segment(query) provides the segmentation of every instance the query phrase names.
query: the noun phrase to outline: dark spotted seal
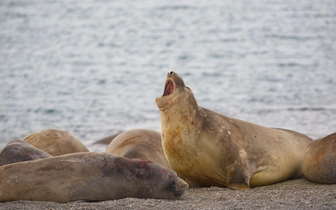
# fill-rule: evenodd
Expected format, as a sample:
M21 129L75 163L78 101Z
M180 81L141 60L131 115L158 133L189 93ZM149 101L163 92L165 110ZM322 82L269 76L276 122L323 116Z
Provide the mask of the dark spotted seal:
M281 129L269 128L229 117L223 115L198 106L192 92L185 84L181 77L173 72L169 72L167 78L164 89L164 94L160 97L156 98L156 103L160 111L162 135L162 142L165 154L171 168L190 184L200 186L213 186L228 187L232 189L248 189L252 187L272 184L300 176L302 177L301 166L305 153L306 148L311 141L309 137L293 131Z

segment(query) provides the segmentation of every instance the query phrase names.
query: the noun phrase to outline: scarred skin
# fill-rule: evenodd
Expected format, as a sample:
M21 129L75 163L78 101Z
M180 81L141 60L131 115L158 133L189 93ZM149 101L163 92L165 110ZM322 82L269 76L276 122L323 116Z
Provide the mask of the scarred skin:
M24 142L25 141L38 148L48 153L53 156L55 156L73 153L80 152L89 152L89 150L75 137L69 133L65 131L57 129L46 129L44 130L38 131L24 138Z
M150 161L133 160L107 153L87 153L77 153L54 157L24 162L11 164L0 167L0 201L30 200L37 201L43 201L66 202L82 200L91 201L98 201L118 199L129 197L144 198L152 198L175 199L179 197L187 190L188 186L186 182L179 178L175 172L167 168L154 163Z
M162 146L161 139L161 135L159 132L146 129L134 129L123 132L113 139L111 143L110 143L105 151L111 153L119 155L128 158L133 159L150 160L163 166L170 167L165 157Z
M336 133L332 133L326 137L312 141L308 146L306 156L302 164L302 168L303 174L307 179L313 182L321 184L336 184Z
M162 143L166 157L172 169L174 170L191 185L198 186L212 186L227 187L233 189L248 189L252 187L267 185L302 176L301 166L307 146L311 142L310 138L302 134L289 130L263 127L255 124L232 118L217 113L198 106L192 92L184 83L181 77L174 72L168 72L164 93L162 97L156 97L156 103L160 111L162 135Z

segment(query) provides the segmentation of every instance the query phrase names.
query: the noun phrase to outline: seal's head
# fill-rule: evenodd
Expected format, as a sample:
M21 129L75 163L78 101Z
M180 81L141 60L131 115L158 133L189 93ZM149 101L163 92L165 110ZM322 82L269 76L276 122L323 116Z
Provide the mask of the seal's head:
M163 167L161 168L160 168L164 178L160 178L162 179L162 181L153 186L150 192L153 192L153 195L151 195L152 198L165 199L177 199L181 197L187 190L189 186L186 181L185 181L179 177L175 171L171 170L168 168ZM161 177L163 176L158 173L157 173L156 177Z
M162 96L156 98L156 103L158 107L161 111L167 109L177 102L180 98L184 99L188 98L188 95L192 95L192 93L190 89L186 86L185 85L183 79L176 73L172 71L167 74L167 78L165 84L164 91Z

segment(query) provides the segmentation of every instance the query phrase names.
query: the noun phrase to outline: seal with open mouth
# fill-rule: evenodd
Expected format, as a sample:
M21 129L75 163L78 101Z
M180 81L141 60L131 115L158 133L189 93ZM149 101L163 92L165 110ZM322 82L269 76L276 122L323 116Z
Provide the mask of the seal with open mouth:
M160 111L161 128L162 132L162 143L166 157L172 169L174 170L191 185L202 186L212 186L227 187L233 189L248 189L252 187L267 185L302 176L301 166L307 146L311 142L310 138L302 134L289 130L263 127L255 124L232 118L223 115L198 106L193 94L191 90L185 86L184 82L180 76L174 72L168 72L163 95L156 98L156 103Z

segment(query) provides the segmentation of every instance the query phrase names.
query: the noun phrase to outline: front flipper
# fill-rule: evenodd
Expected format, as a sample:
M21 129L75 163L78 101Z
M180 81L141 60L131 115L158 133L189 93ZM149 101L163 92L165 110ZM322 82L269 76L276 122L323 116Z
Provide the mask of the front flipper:
M238 190L249 190L250 188L249 186L250 176L246 167L239 163L236 162L232 164L227 166L227 187L231 189Z

